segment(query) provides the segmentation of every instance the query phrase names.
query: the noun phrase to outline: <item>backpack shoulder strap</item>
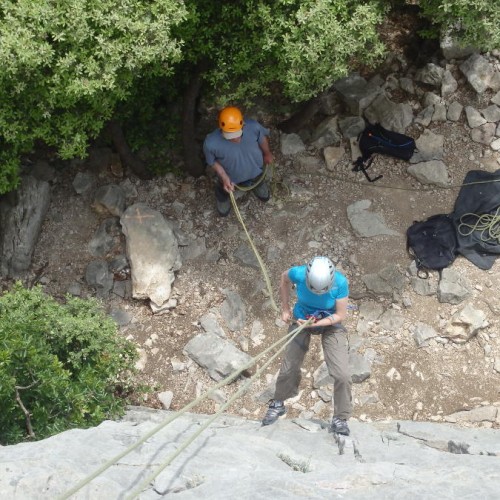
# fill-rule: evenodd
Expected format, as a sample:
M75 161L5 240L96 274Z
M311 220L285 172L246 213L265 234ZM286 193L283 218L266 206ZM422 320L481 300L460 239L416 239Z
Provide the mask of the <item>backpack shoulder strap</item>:
M358 157L358 159L354 162L354 166L352 170L353 171L357 172L361 171L365 176L370 183L374 182L378 180L383 177L383 175L379 175L373 178L369 176L367 170L371 165L373 161L374 157L371 157L365 162L362 157Z

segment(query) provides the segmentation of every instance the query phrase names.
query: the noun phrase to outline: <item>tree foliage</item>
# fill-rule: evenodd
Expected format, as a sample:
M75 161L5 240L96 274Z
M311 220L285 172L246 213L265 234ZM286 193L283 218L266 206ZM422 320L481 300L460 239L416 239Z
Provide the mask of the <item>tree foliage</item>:
M183 50L184 60L194 62L203 61L207 68L204 76L210 90L215 91L222 102L266 95L278 85L285 97L295 102L307 100L330 86L338 78L346 75L349 69L354 69L356 64L369 64L379 59L383 52L383 46L379 39L376 29L381 22L385 11L384 3L376 0L275 0L269 1L251 0L221 4L206 0L186 0L190 15L181 27L180 34L185 43Z
M85 157L89 138L96 137L113 114L118 103L126 100L135 82L142 74L165 75L171 72L173 63L181 57L180 42L172 36L172 27L182 21L186 14L183 3L175 0L64 0L57 2L50 0L1 0L0 5L0 155L0 193L10 190L16 181L16 162L21 154L31 150L38 140L55 147L62 158Z
M183 90L199 78L204 84L201 91L219 104L244 101L274 93L294 102L305 101L317 95L350 71L379 60L384 50L377 29L390 9L407 3L403 0L240 0L229 2L215 2L211 0L53 0L0 0L0 194L16 187L19 155L30 151L38 141L55 148L61 158L85 157L89 141L100 133L108 119L119 117L145 129L159 111L167 101L182 102ZM420 0L418 4L422 14L438 29L460 26L461 41L486 50L500 46L500 0ZM170 127L155 127L164 136L173 134ZM149 131L141 135L152 140ZM144 143L136 136L135 145ZM169 116L170 124L178 122Z
M423 15L436 27L431 34L437 36L441 32L446 32L451 29L459 42L464 45L470 45L480 50L491 50L500 47L500 0L420 0L419 4Z
M4 445L18 442L28 437L40 439L70 428L97 425L105 419L118 416L124 412L125 399L121 396L125 395L135 387L131 379L137 354L134 344L117 334L117 327L110 317L106 315L96 301L67 297L66 303L62 305L43 293L40 287L29 290L18 284L12 290L0 297L0 411L0 444Z

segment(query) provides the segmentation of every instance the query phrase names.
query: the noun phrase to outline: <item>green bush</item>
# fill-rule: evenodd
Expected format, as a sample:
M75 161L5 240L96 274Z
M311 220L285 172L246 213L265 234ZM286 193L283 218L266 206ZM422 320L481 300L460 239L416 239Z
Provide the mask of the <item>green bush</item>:
M41 439L70 428L95 426L105 419L117 417L123 413L128 395L137 388L132 379L137 352L133 343L119 336L114 322L101 308L97 301L80 299L68 296L64 305L44 294L41 288L26 289L19 283L0 297L0 445L13 444L28 438Z
M422 34L429 36L436 36L451 29L454 35L462 45L470 45L484 51L498 48L500 44L500 6L498 0L421 0L419 4L423 16L432 22L435 29Z
M0 4L0 166L0 195L15 188L19 172L14 163L20 155L29 153L40 143L51 146L63 160L86 156L89 143L98 136L119 105L129 99L138 79L145 75L164 77L173 71L173 64L181 59L181 41L172 37L172 29L186 17L185 5L177 0L105 0L93 1L67 0L60 2L49 0L3 0Z

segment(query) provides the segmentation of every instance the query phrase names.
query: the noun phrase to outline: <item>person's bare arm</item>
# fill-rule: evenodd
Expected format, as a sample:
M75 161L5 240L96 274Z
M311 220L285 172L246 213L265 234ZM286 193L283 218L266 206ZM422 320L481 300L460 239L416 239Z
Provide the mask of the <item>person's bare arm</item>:
M288 276L288 270L281 274L280 287L280 294L282 313L281 317L283 321L288 322L292 317L292 311L289 304L290 300L290 292L292 284Z
M271 151L270 148L269 140L267 136L265 136L262 141L259 145L260 148L263 154L264 164L267 165L273 163L274 159Z
M212 167L216 174L220 179L223 187L226 192L229 192L234 191L234 184L229 177L225 171L221 164L216 161Z

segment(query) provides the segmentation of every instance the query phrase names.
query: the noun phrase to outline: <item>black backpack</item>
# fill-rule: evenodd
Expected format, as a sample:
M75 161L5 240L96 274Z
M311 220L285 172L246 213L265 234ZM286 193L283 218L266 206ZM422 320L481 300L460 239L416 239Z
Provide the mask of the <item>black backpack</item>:
M382 174L373 179L371 179L366 171L369 167L372 160L367 163L373 154L378 153L402 159L407 161L411 158L416 148L415 140L407 135L387 130L379 124L369 125L358 135L358 144L362 155L354 163L353 171L362 171L370 182L374 182L382 177Z
M455 224L451 218L446 214L437 214L423 221L415 221L407 230L407 248L410 255L414 258L419 271L436 270L441 270L449 266L455 259L457 255L457 237Z

